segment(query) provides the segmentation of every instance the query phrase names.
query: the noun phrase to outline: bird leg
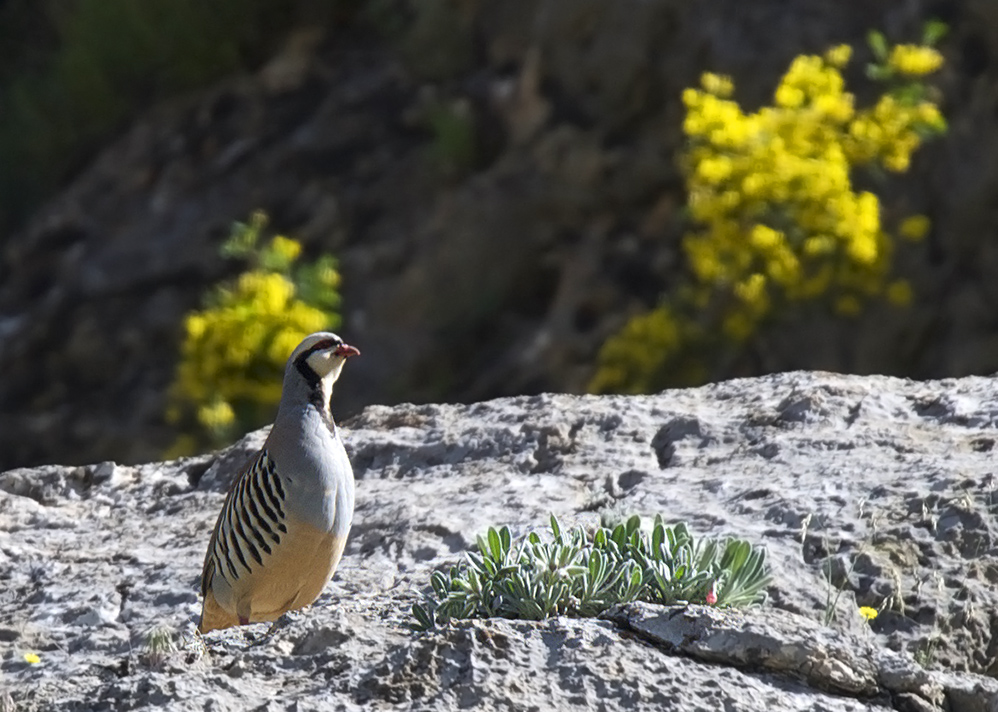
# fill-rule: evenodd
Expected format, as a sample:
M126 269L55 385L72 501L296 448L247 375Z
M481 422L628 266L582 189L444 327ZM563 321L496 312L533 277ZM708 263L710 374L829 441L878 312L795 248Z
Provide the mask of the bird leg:
M295 621L299 616L297 612L289 611L283 614L273 621L269 629L253 642L249 646L258 646L270 641L277 632L286 627L291 623Z

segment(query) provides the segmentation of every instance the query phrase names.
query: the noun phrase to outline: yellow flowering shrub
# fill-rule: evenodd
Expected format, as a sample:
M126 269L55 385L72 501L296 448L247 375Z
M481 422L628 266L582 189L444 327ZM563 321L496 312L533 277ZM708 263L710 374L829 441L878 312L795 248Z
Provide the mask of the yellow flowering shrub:
M247 261L249 268L233 282L217 286L207 295L205 308L190 313L185 317L181 357L170 392L167 419L183 432L169 454L176 457L202 448L218 446L272 418L281 394L285 361L304 336L315 331L334 328L338 325L339 277L334 259L326 254L313 263L298 264L302 246L297 241L278 235L262 246L258 245L266 224L266 216L257 212L248 224L237 223L229 240L222 247L223 256Z
M789 312L793 304L819 303L841 316L858 315L870 299L883 297L900 306L912 301L912 291L907 282L890 278L895 239L882 222L879 196L853 187L852 174L858 167L897 173L908 170L911 154L928 138L945 132L945 122L926 85L919 78L942 65L942 56L930 46L899 45L890 50L880 34L872 34L870 43L878 62L870 66L868 76L887 83L886 90L871 107L859 108L841 73L853 55L849 45L836 46L822 55L797 56L773 93L773 104L750 113L731 98L735 88L732 79L706 72L699 88L686 88L681 98L687 110L683 130L689 142L680 160L688 191L688 213L693 225L681 244L691 272L689 286L666 298L653 312L636 316L604 344L590 389L596 392L641 392L677 383L692 383L711 369L690 367L701 355L719 364L757 335L762 326ZM917 215L902 220L896 234L908 240L920 240L929 230L928 217Z
M601 364L597 384L612 384L615 392L635 394L648 392L655 389L655 375L668 365L672 365L681 355L682 345L696 339L696 326L692 321L680 319L673 311L662 305L646 313L638 315L627 322L620 333L605 343L600 355ZM687 379L692 382L699 380L699 373L687 373Z

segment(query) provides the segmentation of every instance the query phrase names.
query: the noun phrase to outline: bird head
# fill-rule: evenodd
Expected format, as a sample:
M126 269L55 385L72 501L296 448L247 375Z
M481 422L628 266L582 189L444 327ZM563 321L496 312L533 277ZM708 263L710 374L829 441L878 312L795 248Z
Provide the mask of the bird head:
M321 391L323 404L328 406L333 384L338 378L347 359L360 354L359 350L347 344L336 334L329 332L318 332L309 335L301 342L288 359L288 374L296 371L312 389Z

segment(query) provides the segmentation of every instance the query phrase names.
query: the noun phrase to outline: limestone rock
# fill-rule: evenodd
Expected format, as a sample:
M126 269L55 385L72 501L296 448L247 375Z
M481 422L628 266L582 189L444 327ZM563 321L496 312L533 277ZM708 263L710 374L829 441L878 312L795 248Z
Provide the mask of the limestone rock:
M993 444L998 433L998 383L985 377L929 382L797 372L638 397L532 396L461 405L370 406L342 427L358 479L356 523L337 576L320 600L265 639L266 623L194 637L201 559L228 481L264 430L216 456L134 466L46 467L0 472L0 673L16 710L289 709L625 709L657 707L679 710L751 709L931 712L994 712L998 707L995 654L996 564ZM767 605L743 611L627 605L600 619L462 621L424 633L409 631L409 609L425 589L431 571L456 565L487 526L508 524L516 535L543 528L552 512L566 525L633 513L685 520L698 535L736 535L768 546L774 579ZM871 624L857 614L859 604L884 609Z

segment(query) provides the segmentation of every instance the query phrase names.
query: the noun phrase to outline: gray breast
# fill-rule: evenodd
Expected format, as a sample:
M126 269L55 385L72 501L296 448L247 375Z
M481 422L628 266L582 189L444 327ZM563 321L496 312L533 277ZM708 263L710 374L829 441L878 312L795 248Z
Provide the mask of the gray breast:
M287 510L297 519L317 529L345 537L349 530L354 506L354 479L351 465L336 429L331 430L324 420L316 414L304 419L295 444L284 458L279 459L277 472L287 493Z

